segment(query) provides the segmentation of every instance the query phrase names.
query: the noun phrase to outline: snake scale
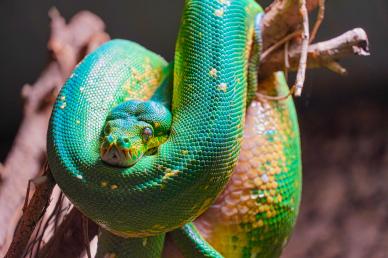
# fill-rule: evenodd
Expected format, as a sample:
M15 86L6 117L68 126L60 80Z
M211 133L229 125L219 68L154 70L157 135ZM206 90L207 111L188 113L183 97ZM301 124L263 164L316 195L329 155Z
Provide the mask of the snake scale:
M76 68L58 95L50 121L48 135L48 154L49 164L56 181L66 195L78 209L102 227L96 257L112 258L127 257L277 257L286 242L296 218L300 199L301 170L298 126L292 100L281 101L251 100L256 90L274 96L283 94L288 90L282 74L275 75L258 85L257 69L260 46L259 14L263 11L253 0L186 0L173 64L169 65L163 58L130 41L116 40L108 42L86 57Z

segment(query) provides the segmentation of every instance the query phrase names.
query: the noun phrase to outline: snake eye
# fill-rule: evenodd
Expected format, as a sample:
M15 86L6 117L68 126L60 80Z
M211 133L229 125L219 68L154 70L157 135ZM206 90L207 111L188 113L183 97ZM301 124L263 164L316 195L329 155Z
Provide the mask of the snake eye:
M149 127L145 127L142 132L142 138L144 142L150 141L148 140L153 136L153 132L151 128Z

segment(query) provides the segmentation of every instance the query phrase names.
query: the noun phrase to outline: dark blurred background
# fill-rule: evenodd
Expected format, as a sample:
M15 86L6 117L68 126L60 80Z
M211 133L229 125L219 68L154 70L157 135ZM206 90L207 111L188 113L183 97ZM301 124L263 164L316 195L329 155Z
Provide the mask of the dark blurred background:
M326 18L318 34L318 41L329 39L355 27L362 27L368 33L372 56L364 58L352 57L340 61L349 71L349 76L341 77L324 69L308 71L303 97L296 100L301 128L304 169L304 185L301 212L295 233L283 257L388 257L388 100L387 82L388 78L388 52L386 48L388 40L388 2L384 0L338 0L326 2ZM0 133L0 161L4 161L22 118L21 87L26 83L33 83L47 63L48 55L46 46L49 35L48 11L53 5L68 19L81 10L87 9L102 17L112 38L123 38L135 41L171 60L183 2L176 0L163 1L147 0L136 1L122 0L113 1L99 0L26 1L18 0L0 0L0 97L1 122ZM264 7L272 1L261 1Z

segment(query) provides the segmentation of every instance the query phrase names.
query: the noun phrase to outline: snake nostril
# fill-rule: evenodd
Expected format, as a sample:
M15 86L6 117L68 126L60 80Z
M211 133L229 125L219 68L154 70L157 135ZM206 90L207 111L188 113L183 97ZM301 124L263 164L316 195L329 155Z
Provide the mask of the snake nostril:
M105 141L110 144L114 143L114 137L111 135L109 135L105 137Z
M125 145L129 144L130 140L129 137L123 136L124 137L120 137L120 141L119 142L124 145Z

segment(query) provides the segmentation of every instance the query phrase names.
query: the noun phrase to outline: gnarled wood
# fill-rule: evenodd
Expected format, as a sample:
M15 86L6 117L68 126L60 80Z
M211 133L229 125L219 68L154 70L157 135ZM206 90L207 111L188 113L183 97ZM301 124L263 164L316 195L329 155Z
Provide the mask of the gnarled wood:
M0 187L0 203L1 207L0 220L2 227L0 231L0 256L4 255L10 243L17 223L20 216L26 188L29 180L37 175L43 165L46 155L46 135L48 123L52 108L52 104L60 88L77 62L89 51L96 47L96 42L101 42L109 38L104 31L105 26L101 19L89 12L81 12L72 18L67 25L56 9L50 10L52 33L48 45L49 49L52 53L52 59L33 86L25 85L22 91L22 97L24 101L24 116L12 148L7 157L1 170L2 185Z

